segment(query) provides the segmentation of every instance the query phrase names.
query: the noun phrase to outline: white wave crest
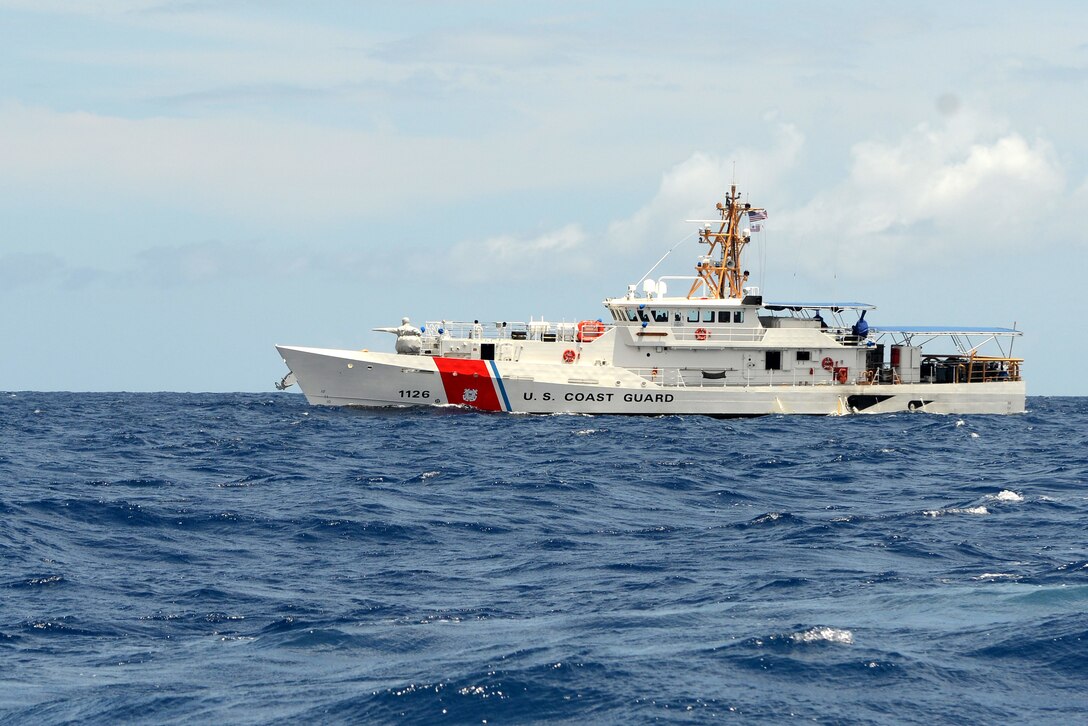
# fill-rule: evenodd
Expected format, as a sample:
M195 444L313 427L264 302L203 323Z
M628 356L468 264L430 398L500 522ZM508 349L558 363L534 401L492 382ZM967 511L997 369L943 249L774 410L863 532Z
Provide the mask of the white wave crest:
M984 581L1011 580L1018 580L1022 579L1022 576L1009 573L983 573L979 575L972 577L973 580Z
M1020 502L1024 501L1024 497L1019 493L1009 490L1002 490L997 494L992 496L992 498L998 501L1009 502Z
M982 515L988 515L989 511L986 506L980 506L961 508L951 508L936 510L927 510L923 511L923 516L934 517L938 517L947 514L959 514Z
M789 636L792 641L796 643L803 643L826 642L841 644L854 644L853 633L849 630L836 628L825 626L818 626L802 632L793 633Z

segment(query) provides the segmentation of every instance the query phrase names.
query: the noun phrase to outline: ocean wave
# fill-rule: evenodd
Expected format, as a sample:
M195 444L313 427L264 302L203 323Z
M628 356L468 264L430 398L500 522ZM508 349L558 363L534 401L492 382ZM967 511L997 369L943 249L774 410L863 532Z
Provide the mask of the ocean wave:
M990 513L987 507L979 505L972 507L956 507L934 510L926 510L922 512L923 515L934 518L946 515L976 515L974 516L987 515Z
M0 397L0 593L0 645L8 688L0 702L0 721L172 721L581 722L842 720L873 723L1077 721L1088 634L1083 482L1088 401L1033 399L1024 417L844 416L720 420L697 416L653 418L483 415L465 410L364 411L314 407L288 394L20 394ZM1028 693L1024 673L1040 676Z
M820 643L824 642L828 643L850 645L854 643L853 633L849 630L829 627L825 626L818 626L804 631L791 633L789 636L792 641L796 643Z

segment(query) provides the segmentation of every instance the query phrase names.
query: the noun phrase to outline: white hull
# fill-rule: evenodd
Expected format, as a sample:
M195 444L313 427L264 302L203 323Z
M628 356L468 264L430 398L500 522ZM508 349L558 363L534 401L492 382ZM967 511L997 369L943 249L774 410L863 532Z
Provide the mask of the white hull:
M890 413L916 410L947 414L1007 414L1024 412L1026 389L1022 380L961 383L839 383L831 381L761 385L663 385L619 366L575 365L451 358L284 346L276 346L309 402L316 405L386 407L463 405L482 410L541 414L564 413L601 414L751 416L781 414L837 415L856 413Z
M467 406L486 411L546 414L552 413L745 416L784 414L834 415L907 411L960 414L1004 414L1024 412L1023 358L1012 358L1012 341L1021 331L1007 328L942 325L872 327L864 316L876 307L860 302L765 301L741 263L742 252L768 216L765 209L750 205L733 187L715 209L720 219L698 220L700 253L692 277L643 278L620 297L605 298L605 316L580 322L430 321L417 328L405 316L399 326L374 329L396 335L395 354L281 346L277 348L311 404L359 406ZM669 296L670 285L687 293ZM934 350L933 340L953 349ZM843 320L843 314L857 314L857 321ZM277 385L288 386L290 375Z

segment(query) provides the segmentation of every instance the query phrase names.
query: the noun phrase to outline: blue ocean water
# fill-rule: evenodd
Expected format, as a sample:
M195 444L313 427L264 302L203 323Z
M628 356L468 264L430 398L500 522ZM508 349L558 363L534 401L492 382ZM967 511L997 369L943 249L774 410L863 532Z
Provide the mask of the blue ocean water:
M1082 721L1088 708L1088 433L1088 399L1031 398L1026 415L1003 417L908 415L721 420L699 417L514 416L451 410L369 412L309 407L299 395L4 393L0 399L0 720L21 723L71 721L263 722L281 720L455 723L674 721L940 723Z

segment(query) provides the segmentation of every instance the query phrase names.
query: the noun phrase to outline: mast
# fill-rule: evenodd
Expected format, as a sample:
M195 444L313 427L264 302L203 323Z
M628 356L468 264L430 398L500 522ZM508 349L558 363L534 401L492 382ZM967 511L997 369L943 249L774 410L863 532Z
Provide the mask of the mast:
M690 300L703 283L711 298L743 298L743 286L749 275L748 271L742 270L741 259L744 249L750 240L750 233L740 228L740 219L743 214L760 213L765 216L766 210L741 201L735 184L732 184L723 205L721 201L715 205L722 218L717 232L712 231L713 225L708 224L700 230L700 243L709 245L708 253L701 257L696 266L696 272L701 281L695 281L687 296Z

